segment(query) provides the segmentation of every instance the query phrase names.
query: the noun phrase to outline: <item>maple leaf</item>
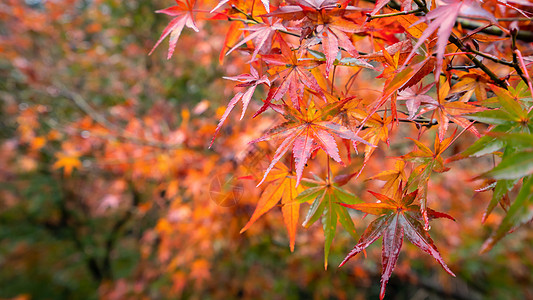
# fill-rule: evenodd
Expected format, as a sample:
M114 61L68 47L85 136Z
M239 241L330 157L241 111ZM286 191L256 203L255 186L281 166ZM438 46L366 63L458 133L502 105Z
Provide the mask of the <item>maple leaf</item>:
M404 192L394 199L378 193L370 192L381 202L377 203L345 204L341 205L358 210L368 214L380 216L370 223L351 252L346 257L339 266L343 266L347 261L365 249L383 235L382 244L382 269L380 299L384 299L386 286L396 264L403 242L404 237L407 237L412 243L423 251L429 254L451 275L455 277L455 275L448 267L442 258L429 234L422 226L419 206L412 204L418 192L417 190L411 193ZM428 213L431 218L447 218L454 220L451 216L428 209Z
M354 204L362 201L354 195L341 188L342 185L348 182L346 176L338 176L331 180L331 173L324 179L315 176L314 180L308 179L303 179L303 185L308 187L295 198L295 203L301 203L313 201L307 213L303 226L308 228L320 218L322 219L325 240L324 247L324 266L327 270L328 262L328 258L332 242L336 234L337 223L340 222L343 227L352 237L356 238L356 231L352 220L346 208L337 203L340 202ZM354 176L356 174L349 174L348 179Z
M443 172L447 171L449 169L444 167L444 160L442 157L443 152L448 149L452 142L455 134L454 134L449 137L442 140L437 136L434 142L434 151L421 142L411 138L408 138L413 141L418 149L407 154L401 157L408 161L412 161L424 166L428 171Z
M441 5L427 13L427 14L413 25L416 25L424 21L430 21L430 22L427 28L420 37L406 61L408 61L415 55L415 51L437 30L436 56L437 54L436 68L434 73L436 82L438 82L442 67L442 63L446 46L456 20L459 15L474 17L488 18L490 20L496 22L494 16L482 8L477 0L443 0Z
M313 1L299 0L301 1L288 1L291 5L278 7L278 10L264 16L274 16L288 20L301 20L302 24L301 39L308 38L310 40L302 45L304 49L321 42L324 53L326 57L326 78L329 77L330 70L341 47L354 57L358 57L359 53L354 46L347 33L351 34L359 30L361 26L344 15L352 11L359 11L357 7L347 5L348 1L343 2L323 0ZM311 34L316 32L315 36L311 37Z
M241 100L243 104L243 109L240 118L242 120L256 87L260 84L266 84L270 86L270 82L266 76L260 76L256 69L252 66L250 66L250 74L242 74L237 76L231 77L222 77L229 80L241 82L237 87L250 87L244 92L238 92L230 101L217 126L209 148L213 145L214 141L224 122L228 116L239 100Z
M480 251L482 253L489 251L493 246L507 234L520 226L532 221L533 219L533 176L530 175L524 178L522 186L518 195L509 208L505 216L499 226L483 244Z
M351 109L346 112L347 116L354 118L359 121L365 120L365 126L366 128L362 136L362 138L366 140L371 144L377 146L380 141L386 142L388 143L389 131L387 127L392 121L392 116L380 116L379 114L375 113L369 117L368 117L366 112L360 109ZM376 147L365 146L365 156L364 163L367 163L369 160Z
M176 17L170 21L170 22L165 28L161 36L152 49L149 53L150 56L155 49L166 37L170 35L168 52L167 59L171 58L173 54L178 40L184 27L186 26L198 32L199 30L196 25L193 18L193 8L196 1L194 0L185 0L187 1L176 0L177 5L164 9L155 11L158 13L162 13Z
M75 169L78 169L82 167L82 164L79 158L80 154L78 152L74 151L68 151L65 153L56 153L56 156L57 160L52 166L53 169L58 169L63 168L63 169L65 176L69 176L73 173L71 172Z
M508 91L491 84L491 89L496 95L495 99L487 99L486 105L490 107L499 107L499 109L482 111L468 116L468 118L481 122L493 125L508 125L498 127L495 131L503 132L507 131L511 132L517 130L526 130L530 127L533 128L531 121L532 118L531 111L528 111L526 102L529 97L527 89L523 83L522 87L517 86L517 90L510 87Z
M420 115L421 114L434 110L434 115L438 123L438 134L441 139L445 136L449 126L450 121L452 121L456 124L464 128L468 128L468 130L478 137L482 137L476 128L472 126L466 115L478 112L485 111L484 107L475 106L470 104L459 101L450 101L455 100L453 97L448 99L447 96L449 95L450 87L448 82L440 83L440 88L438 96L438 105L430 104L425 108L421 109Z
M427 207L427 195L429 178L432 172L436 172L440 173L448 171L450 168L445 167L442 155L450 146L453 142L455 137L455 133L448 138L441 140L437 134L434 143L434 151L433 151L419 141L410 138L415 144L418 149L400 157L405 160L416 163L416 167L411 173L410 177L408 180L409 184L406 188L415 187L422 192L420 196L419 195L421 205L420 208L424 222L424 226L427 230L429 227L429 221Z
M408 88L400 92L399 92L397 100L405 100L405 102L409 115L408 119L411 120L415 119L417 113L420 106L425 104L430 105L434 105L435 107L438 103L432 96L425 95L433 86L433 84L430 84L424 87L421 84L414 88Z
M459 76L459 80L452 88L450 92L451 94L456 93L465 93L460 100L462 102L468 102L471 97L475 91L475 95L478 102L483 102L487 100L487 96L486 89L489 89L487 75L481 71L477 70L473 70L460 75Z
M355 149L357 141L366 145L373 146L349 129L330 120L353 97L334 103L330 103L323 106L319 109L314 108L314 102L303 112L286 105L284 116L288 121L273 128L260 138L251 142L252 143L269 140L273 138L280 138L282 141L275 153L271 163L267 169L264 176L259 185L266 179L268 174L275 164L281 159L284 154L292 148L294 158L296 166L297 182L297 186L299 184L302 176L303 169L312 152L318 148L323 149L329 157L342 164L337 145L334 136L344 139L352 141Z
M300 102L303 97L305 87L317 93L321 98L326 99L322 89L313 75L307 70L319 66L319 63L308 60L300 60L295 53L283 39L278 38L281 49L281 54L262 55L262 58L266 63L274 66L268 72L275 73L282 81L271 86L264 105L254 116L254 117L268 108L273 101L279 101L288 91L291 101L296 109L300 109Z
M496 94L495 100L487 100L486 103L490 106L495 106L499 109L482 111L469 116L469 118L474 120L492 125L492 128L488 135L481 138L464 151L459 158L466 157L476 157L495 152L503 148L502 161L495 167L481 176L497 179L493 186L493 196L483 216L482 221L486 220L499 202L504 207L509 207L504 218L499 226L485 242L481 248L481 252L488 251L509 232L521 225L531 220L533 215L531 193L533 173L533 139L531 135L533 131L533 112L528 112L529 100L527 96L530 95L526 83L521 83L515 88L509 87L509 91L495 86L491 86L492 91ZM509 206L507 202L509 198L508 193L524 178L516 200Z
M249 35L239 42L226 53L226 56L236 49L249 41L253 41L254 43L255 49L250 60L250 61L254 61L256 55L260 53L260 51L265 52L272 48L272 40L277 33L281 30L286 30L286 28L281 24L281 20L278 20L271 25L267 18L264 23L257 24L252 26L248 28L243 28L242 30L251 32Z
M316 34L321 37L323 50L326 57L326 65L325 74L326 78L328 78L332 66L339 52L339 47L341 47L345 50L351 55L356 58L360 56L356 49L346 33L347 32L354 32L354 30L346 29L345 27L336 25L332 22L326 25Z
M296 187L293 174L285 165L281 164L272 171L266 180L268 184L261 196L252 216L245 226L241 229L240 233L242 233L248 229L254 222L271 209L281 200L283 218L289 234L290 246L291 251L293 251L298 223L300 205L294 202L297 195L303 191L303 187Z
M391 196L397 191L396 188L399 184L407 179L405 172L405 161L401 160L397 160L394 169L384 171L368 179L375 180L379 180L386 181L382 189L382 190L385 195Z
M491 144L492 152L504 148L501 162L494 168L482 176L492 178L493 197L483 216L483 223L492 211L499 202L506 211L507 215L511 214L501 226L507 226L507 230L500 230L490 238L493 240L490 246L485 246L486 250L491 248L493 244L503 237L510 228L509 226L517 227L533 217L529 211L531 211L530 204L526 204L531 200L520 199L526 195L520 196L523 189L527 190L531 188L526 183L531 174L533 174L533 137L529 127L515 128L507 132L498 132L502 126L500 125L493 128L487 137L496 141L486 141L487 144ZM519 183L523 177L523 182L519 194L511 206L523 206L520 210L520 218L516 211L511 211L509 205L509 199L508 192ZM466 150L476 149L480 148L475 145ZM485 151L490 149L486 146ZM504 223L515 223L510 225ZM527 201L522 204L521 201Z

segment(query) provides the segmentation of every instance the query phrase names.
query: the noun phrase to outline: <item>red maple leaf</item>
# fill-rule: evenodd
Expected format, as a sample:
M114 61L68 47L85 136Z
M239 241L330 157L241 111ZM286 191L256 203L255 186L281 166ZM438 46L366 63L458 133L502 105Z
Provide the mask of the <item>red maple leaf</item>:
M357 244L341 263L339 267L343 265L351 258L361 252L380 237L383 236L382 245L382 270L380 300L384 298L386 286L398 259L404 236L420 249L434 257L441 266L451 275L455 277L455 275L448 267L441 257L428 232L425 231L420 221L422 220L419 206L412 204L417 194L418 190L408 194L406 191L397 193L399 199L394 199L378 193L370 192L381 202L377 203L347 204L341 205L358 210L368 214L380 216L370 223L365 231L361 236ZM431 218L447 218L454 220L451 216L428 209L428 216Z
M258 139L251 142L252 143L269 140L275 138L280 138L282 141L275 153L271 163L267 169L264 176L259 185L266 179L269 172L288 150L292 149L296 167L297 180L296 183L298 185L302 177L303 169L307 162L313 151L319 148L323 149L329 156L339 163L343 163L340 157L338 148L334 136L344 139L353 141L355 147L356 142L360 142L370 146L373 146L349 129L339 124L330 121L331 117L337 113L352 97L343 100L336 103L327 104L319 109L314 108L313 102L303 113L289 106L285 106L285 112L284 116L288 121L268 131L265 135Z
M303 97L305 87L319 94L324 100L326 99L320 86L314 76L307 70L315 67L321 63L309 60L300 60L296 54L282 38L277 38L280 45L281 54L262 55L262 59L273 67L268 71L277 74L282 81L271 87L264 105L255 115L256 116L268 108L271 102L280 100L288 91L293 104L296 109L300 110L300 102Z
M196 25L193 18L193 8L196 0L188 0L184 1L176 0L177 5L164 9L155 11L158 13L163 13L171 16L175 16L165 28L162 34L148 55L151 55L155 49L166 37L170 35L169 44L169 48L168 52L167 59L170 59L175 49L178 40L184 27L186 26L198 32L199 30Z
M301 39L308 38L316 31L316 35L304 44L303 47L314 45L321 42L326 59L326 77L328 77L332 66L339 51L339 46L348 52L352 57L358 57L359 53L354 46L347 33L352 33L360 29L362 26L344 15L355 11L359 12L361 9L347 5L348 1L343 2L327 0L298 0L294 1L287 1L292 5L282 6L277 10L265 16L275 16L285 20L299 20L302 22Z
M240 118L242 120L256 87L260 84L265 84L270 85L270 81L268 79L265 75L260 76L256 69L252 66L250 66L250 74L242 74L237 76L231 77L223 77L223 78L235 81L242 82L236 86L239 87L250 87L244 92L238 92L230 101L217 126L212 140L209 149L212 145L221 127L228 116L239 100L241 100L243 104L243 109Z
M260 51L265 52L269 51L272 47L272 40L277 32L280 30L286 30L286 28L281 24L281 20L278 20L272 24L271 24L269 20L265 18L265 23L260 23L252 26L248 28L243 28L242 30L251 32L250 34L238 43L225 54L227 55L242 45L249 41L253 41L255 48L250 61L254 61L255 57Z
M433 84L426 85L425 87L421 84L414 87L410 87L400 92L399 92L397 100L404 100L409 113L408 119L412 120L416 117L419 107L424 104L438 106L438 102L432 97L425 94L433 87Z

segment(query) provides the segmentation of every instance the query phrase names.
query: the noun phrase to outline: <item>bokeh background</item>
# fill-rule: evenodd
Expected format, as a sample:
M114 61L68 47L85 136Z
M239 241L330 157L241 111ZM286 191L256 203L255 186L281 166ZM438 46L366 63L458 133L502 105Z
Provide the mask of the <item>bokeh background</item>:
M274 209L243 234L238 234L252 213L261 192L249 178L260 175L272 150L266 145L247 145L269 125L267 118L237 122L238 112L227 122L212 150L208 148L214 129L234 89L220 77L246 72L245 58L237 54L219 59L228 22L199 20L200 33L185 29L172 60L166 60L166 42L151 57L147 55L170 18L153 11L173 5L172 1L66 0L5 0L0 3L0 299L375 299L379 296L380 247L378 242L341 269L335 267L356 242L339 229L333 244L328 271L323 268L323 234L319 224L298 233L295 252L291 253L279 209ZM473 193L479 184L470 180L481 168L473 162L465 162L454 171L437 176L430 191L436 207L454 216L458 222L444 221L435 224L431 233L445 260L458 277L449 277L431 258L407 243L386 291L388 299L533 299L533 230L521 229L505 239L488 254L477 255L481 244L501 218L496 212L483 227L479 222L490 195ZM347 188L362 198L373 201L366 190L378 187L380 183L360 180ZM367 178L393 166L375 164L367 167L361 178ZM370 220L356 221L360 233ZM203 7L209 11L217 1L204 1ZM355 156L351 165L360 164L361 159ZM254 98L258 100L264 91L258 90ZM398 153L377 152L384 157Z

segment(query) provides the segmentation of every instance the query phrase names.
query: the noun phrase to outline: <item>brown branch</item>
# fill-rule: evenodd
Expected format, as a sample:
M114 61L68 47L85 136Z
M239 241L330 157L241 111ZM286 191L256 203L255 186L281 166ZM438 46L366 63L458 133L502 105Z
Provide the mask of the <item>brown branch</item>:
M126 211L122 218L117 221L111 229L111 231L105 242L105 252L102 264L102 274L103 278L108 279L113 279L113 272L111 264L111 255L113 251L117 241L119 237L119 233L128 221L132 218L133 214L132 210L137 208L141 201L140 199L140 195L135 188L133 183L131 182L129 183L132 194L132 207Z
M62 95L68 99L72 100L75 105L97 123L109 131L109 135L100 134L95 136L105 139L115 139L140 145L164 149L176 149L183 148L183 144L170 144L159 141L140 139L134 136L127 135L123 128L117 126L110 121L103 115L90 106L88 102L79 94L68 89L59 83L55 83L54 88L58 89L61 95ZM52 127L54 127L52 124L48 124ZM82 132L87 130L78 130ZM55 129L60 129L56 127Z
M504 80L500 79L496 74L480 61L474 56L476 55L469 54L465 54L476 66L484 72L490 77L492 81L502 88L507 89L507 85ZM452 33L449 38L450 42L451 42L456 45L461 51L469 52L473 50L468 47L467 47Z
M512 46L513 66L517 73L526 84L528 83L528 80L520 66L517 54L515 50L517 49L516 44L516 40L518 31L517 28L512 28L511 32L512 40Z
M457 20L457 23L460 23L463 28L471 30L475 30L486 25L482 23L464 19L462 20ZM526 42L533 42L533 32L529 31L519 30L516 37L518 41L519 40ZM481 32L489 35L500 36L507 35L504 31L494 26L493 26L482 29Z
M489 76L493 82L494 82L499 86L507 90L507 85L504 80L502 80L493 72L473 55L471 54L465 54L475 65ZM467 52L471 51L464 45L460 39L459 39L452 33L449 38L449 41L456 45L461 51ZM415 2L423 12L427 14L429 11L425 4L422 0L414 0Z

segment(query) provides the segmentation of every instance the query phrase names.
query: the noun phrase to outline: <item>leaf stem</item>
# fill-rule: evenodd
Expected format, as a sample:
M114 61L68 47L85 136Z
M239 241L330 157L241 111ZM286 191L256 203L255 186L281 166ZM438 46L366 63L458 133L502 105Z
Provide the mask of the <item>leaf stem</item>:
M334 65L333 70L333 72L331 82L331 87L330 92L333 96L335 81L335 77L337 66L338 65Z
M299 37L300 39L301 35L299 35L299 34L284 30L277 30L280 32L290 35L297 37Z
M330 158L327 154L326 156L327 162L327 178L326 176L327 184L330 185L331 183L331 175L330 162Z
M238 21L242 22L246 24L258 24L255 21L246 19L246 20L244 19L228 17L227 20L230 21Z
M402 15L414 14L419 13L424 11L420 8L409 11L401 11L392 13L377 15L371 16L373 15L367 14L367 21L372 21L370 20L376 19L390 17Z
M508 17L504 18L496 18L496 21L501 22L510 22L515 21L522 22L533 21L533 18L511 17ZM460 18L475 20L487 21L491 21L489 19L480 17L471 16L467 16L461 15Z
M233 9L244 15L247 19L252 21L256 23L256 24L263 23L256 19L251 15L247 13L238 7L234 5L232 5L232 9Z

